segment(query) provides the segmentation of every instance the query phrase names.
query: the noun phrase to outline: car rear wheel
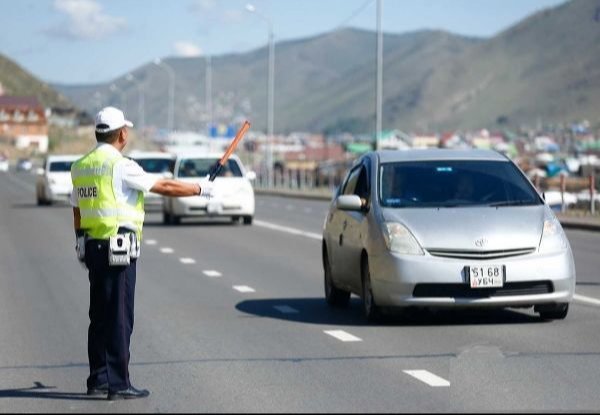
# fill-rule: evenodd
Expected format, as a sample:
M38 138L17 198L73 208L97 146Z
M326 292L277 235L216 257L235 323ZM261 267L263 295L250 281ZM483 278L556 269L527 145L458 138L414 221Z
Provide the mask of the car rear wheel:
M253 217L251 216L245 216L244 215L243 220L244 225L251 225L253 221Z
M163 224L171 224L171 216L168 212L164 211L163 212Z
M351 293L337 288L332 281L331 272L331 268L329 263L328 256L326 248L324 248L323 251L324 283L324 286L326 302L331 306L338 307L345 307L348 305Z
M372 289L369 266L368 262L368 258L365 256L361 262L362 268L362 292L363 308L365 316L369 322L378 322L381 318L381 310L377 305L374 298Z
M545 320L560 320L565 319L568 313L569 305L568 303L559 303L561 304L541 305L535 307L535 311L539 313L540 317Z

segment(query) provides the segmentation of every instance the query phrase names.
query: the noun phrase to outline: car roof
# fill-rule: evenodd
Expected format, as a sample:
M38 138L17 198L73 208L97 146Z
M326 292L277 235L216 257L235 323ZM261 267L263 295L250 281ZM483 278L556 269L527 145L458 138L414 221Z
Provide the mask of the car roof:
M219 159L224 155L221 153L208 153L204 152L200 153L186 152L188 153L182 153L177 155L178 160L179 159L209 159L213 160L215 159ZM233 154L229 158L235 159L239 161L239 157L237 155Z
M152 151L139 151L135 150L127 154L127 157L139 159L144 158L157 158L170 159L174 159L177 157L173 154L168 152Z
M471 160L494 161L508 161L508 159L502 154L492 150L483 150L477 149L465 150L443 149L411 149L407 150L382 150L375 152L378 156L381 163L395 162L422 161L451 160Z
M61 154L55 154L51 155L48 155L47 160L49 161L47 162L66 161L74 161L79 159L84 156L82 154L78 155L68 154L63 155Z

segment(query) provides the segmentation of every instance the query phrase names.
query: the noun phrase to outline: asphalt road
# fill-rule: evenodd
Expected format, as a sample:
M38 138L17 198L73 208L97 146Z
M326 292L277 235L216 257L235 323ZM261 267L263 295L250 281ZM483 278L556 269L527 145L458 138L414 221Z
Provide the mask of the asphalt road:
M543 322L530 310L427 312L371 325L365 323L357 297L345 311L328 309L323 299L320 236L326 202L258 196L255 225L245 226L216 221L184 220L181 226L162 226L160 214L148 213L137 283L135 328L132 340L132 381L135 386L151 389L153 395L143 400L110 402L86 396L88 283L86 274L75 259L71 209L67 206L36 207L32 175L12 172L0 175L0 412L361 412L600 411L600 233L569 231L578 273L577 296L565 321Z

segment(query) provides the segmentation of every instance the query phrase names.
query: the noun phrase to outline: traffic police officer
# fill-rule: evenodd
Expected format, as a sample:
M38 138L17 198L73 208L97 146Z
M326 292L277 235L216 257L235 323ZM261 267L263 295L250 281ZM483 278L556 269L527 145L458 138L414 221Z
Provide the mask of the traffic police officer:
M128 127L133 127L132 123L126 120L122 111L113 107L106 107L97 114L95 122L96 147L73 164L71 171L73 186L71 201L73 208L76 248L79 260L89 269L90 295L88 342L88 354L90 374L87 380L87 395L100 395L107 394L108 400L142 398L149 395L150 391L137 389L131 385L128 367L130 358L130 341L134 319L134 298L136 279L136 260L138 256L144 218L144 193L149 191L166 196L212 196L212 183L205 179L199 183L189 183L168 179L157 179L148 174L135 162L124 157L121 153L127 143Z

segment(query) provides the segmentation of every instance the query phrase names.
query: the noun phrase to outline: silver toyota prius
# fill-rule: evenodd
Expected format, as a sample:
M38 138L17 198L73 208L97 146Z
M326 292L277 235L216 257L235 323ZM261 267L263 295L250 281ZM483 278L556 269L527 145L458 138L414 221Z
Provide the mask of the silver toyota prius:
M346 306L352 292L362 297L366 318L371 321L377 320L383 309L398 307L532 307L544 319L565 319L574 293L576 273L570 245L557 218L524 174L510 159L495 151L430 149L432 150L382 151L366 153L354 163L334 197L324 223L322 252L326 301L333 306Z

